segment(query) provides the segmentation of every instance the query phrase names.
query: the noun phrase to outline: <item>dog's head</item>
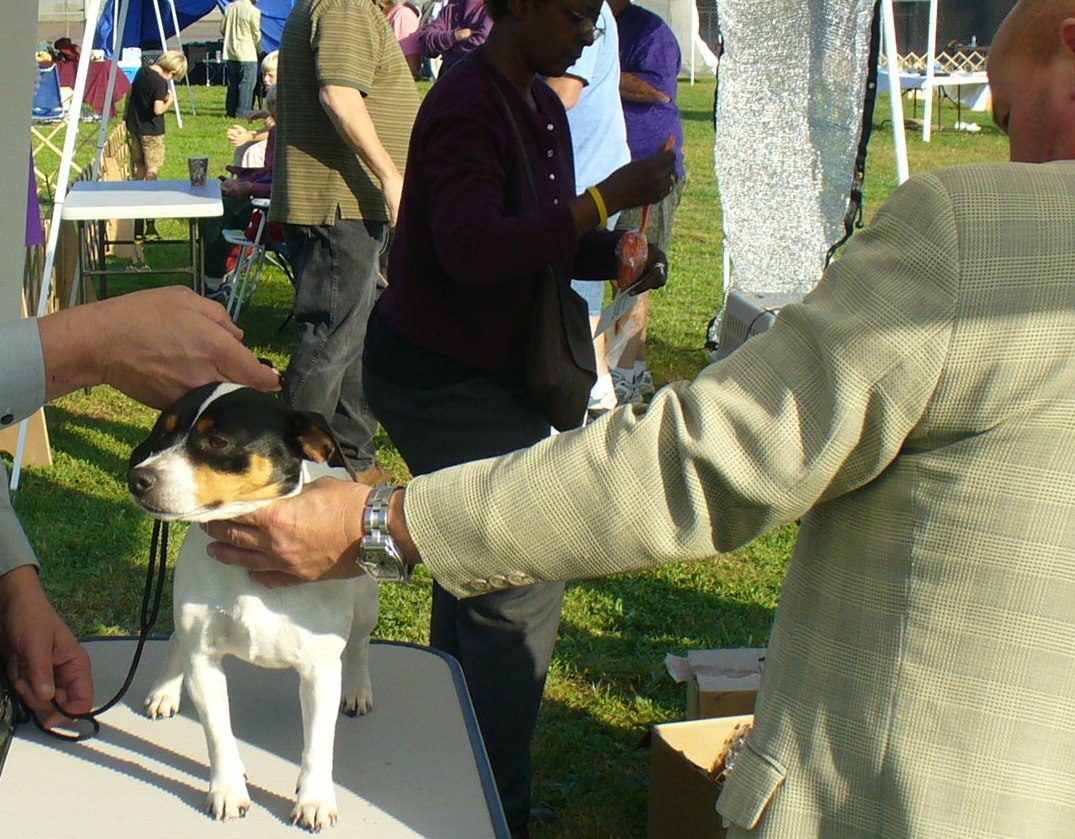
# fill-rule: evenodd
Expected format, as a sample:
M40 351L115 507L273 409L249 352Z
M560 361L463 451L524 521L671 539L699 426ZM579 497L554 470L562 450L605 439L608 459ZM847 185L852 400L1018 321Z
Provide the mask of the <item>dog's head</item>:
M344 466L343 458L325 420L316 414L290 409L272 395L236 385L216 383L193 389L160 416L146 441L133 450L129 464L128 485L134 500L151 515L162 520L208 521L242 515L302 489L304 460Z

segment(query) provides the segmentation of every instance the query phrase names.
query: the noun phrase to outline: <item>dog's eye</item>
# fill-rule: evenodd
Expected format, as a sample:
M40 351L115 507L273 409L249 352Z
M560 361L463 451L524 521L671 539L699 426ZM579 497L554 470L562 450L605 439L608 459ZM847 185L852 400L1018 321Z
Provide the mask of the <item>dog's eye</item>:
M225 448L230 444L226 437L219 435L209 435L207 439L208 445L214 449L221 449Z

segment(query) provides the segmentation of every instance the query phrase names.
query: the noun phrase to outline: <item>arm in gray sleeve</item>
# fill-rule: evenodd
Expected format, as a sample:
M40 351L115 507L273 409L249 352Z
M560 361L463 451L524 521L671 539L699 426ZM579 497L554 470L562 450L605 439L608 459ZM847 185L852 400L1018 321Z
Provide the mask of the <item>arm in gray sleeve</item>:
M43 405L46 393L45 369L41 341L36 319L30 318L0 323L0 346L4 346L4 359L0 366L0 429L7 427L25 418Z
M43 405L45 397L45 371L40 338L36 318L17 320L0 324L0 343L5 349L4 363L0 365L0 428L9 426L28 416ZM22 565L38 565L38 561L12 506L8 488L8 471L0 463L0 560L0 575Z
M39 565L38 561L12 506L8 488L8 474L5 466L0 462L0 576L17 567L24 565Z

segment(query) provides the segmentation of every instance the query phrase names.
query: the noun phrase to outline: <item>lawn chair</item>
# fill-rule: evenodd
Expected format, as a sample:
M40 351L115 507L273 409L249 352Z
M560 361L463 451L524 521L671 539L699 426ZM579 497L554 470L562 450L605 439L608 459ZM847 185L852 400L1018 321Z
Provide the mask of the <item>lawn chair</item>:
M53 122L62 121L66 114L66 110L63 103L58 69L56 65L51 65L46 68L38 68L38 85L33 102L32 116L35 121L46 122Z
M255 208L256 219L252 215L251 224L246 230L228 229L223 231L224 240L239 248L235 267L226 278L230 291L226 304L226 309L233 320L237 320L243 306L252 299L257 287L266 261L283 272L294 286L294 276L282 242L277 242L271 234L268 219L269 199L255 198L251 200ZM250 228L254 231L253 236L247 235Z
M34 160L38 159L41 151L47 148L62 158L62 150L59 144L63 140L57 136L66 129L66 110L63 103L58 69L54 64L46 68L38 68L38 85L33 99L31 129L33 140ZM49 176L35 165L35 176L43 181L48 189L51 200L52 190Z
M38 85L32 105L31 128L35 166L35 177L43 183L51 200L53 196L53 175L38 167L46 149L58 159L63 157L63 134L66 130L69 119L69 103L63 100L58 67L54 64L46 68L38 68ZM94 139L93 135L81 131L74 149L76 158L83 147ZM85 104L79 122L97 122L100 118ZM72 161L71 170L75 177L82 173L82 167Z

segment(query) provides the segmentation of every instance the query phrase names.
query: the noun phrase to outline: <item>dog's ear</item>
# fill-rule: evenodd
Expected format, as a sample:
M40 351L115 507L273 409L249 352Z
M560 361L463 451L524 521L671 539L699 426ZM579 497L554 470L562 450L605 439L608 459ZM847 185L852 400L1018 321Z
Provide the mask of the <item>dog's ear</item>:
M296 439L305 458L313 461L325 463L330 466L344 467L354 477L353 469L345 457L327 421L318 413L306 411L296 411Z

